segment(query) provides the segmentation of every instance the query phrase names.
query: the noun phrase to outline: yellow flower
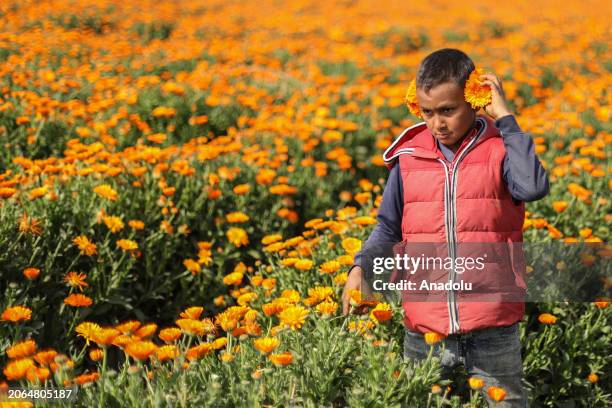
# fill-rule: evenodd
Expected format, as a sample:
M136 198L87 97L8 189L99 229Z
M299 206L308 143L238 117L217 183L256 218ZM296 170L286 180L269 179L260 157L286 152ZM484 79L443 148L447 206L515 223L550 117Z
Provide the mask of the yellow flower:
M278 314L281 324L288 326L293 330L301 328L305 321L305 320L309 313L308 309L298 305L290 306Z
M254 345L257 350L264 354L268 354L279 346L280 342L277 338L273 337L265 337L254 340Z
M73 243L78 247L82 254L89 256L96 254L97 250L97 249L96 245L92 242L85 236L81 235L73 239Z
M262 238L261 242L265 245L273 244L274 243L282 240L282 236L279 234L274 234L270 235L267 235Z
M484 380L481 379L476 377L471 377L468 379L468 383L471 389L476 390L481 389L485 384Z
M244 229L240 228L232 227L227 231L226 235L230 243L231 243L237 247L245 246L249 244L248 234Z
M491 103L492 98L491 94L491 90L489 86L483 84L479 77L484 73L480 68L476 68L470 75L465 85L464 92L465 100L475 109L484 107Z
M94 339L95 335L102 329L98 324L90 322L83 322L77 326L75 330L79 336L84 338L86 340L87 344Z
M413 79L409 85L407 91L405 95L405 103L409 110L414 116L421 117L421 113L416 96L416 80Z
M97 194L103 197L112 201L115 201L118 197L118 193L108 184L103 184L96 187L95 187L93 191Z
M319 303L315 308L316 312L323 316L324 317L328 317L334 315L337 310L339 306L336 302L332 301L326 301Z
M231 223L239 223L248 221L250 218L249 216L241 212L233 212L226 215L226 220Z
M311 269L313 265L313 261L311 260L304 259L300 259L295 262L294 267L299 270L305 271Z
M236 285L236 286L241 284L243 277L243 273L239 272L232 272L224 277L223 280L224 284L229 285Z
M319 270L320 273L328 274L332 274L336 272L340 269L341 265L338 261L333 260L331 261L327 261L320 265Z
M107 216L103 218L104 222L111 232L114 233L119 231L124 228L124 224L120 217L114 216Z
M343 248L347 253L347 254L352 255L356 254L361 248L362 243L361 240L360 240L356 238L350 237L343 239L343 240L341 244Z
M315 305L324 301L328 300L332 300L333 293L334 293L332 288L328 286L318 286L309 289L308 292L309 297L303 301L304 303L310 306Z

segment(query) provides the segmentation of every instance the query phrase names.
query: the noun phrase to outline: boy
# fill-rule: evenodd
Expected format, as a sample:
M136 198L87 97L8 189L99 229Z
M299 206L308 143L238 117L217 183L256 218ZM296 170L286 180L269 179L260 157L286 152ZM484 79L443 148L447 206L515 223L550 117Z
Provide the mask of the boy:
M508 108L500 79L493 75L481 75L480 80L491 88L491 102L483 109L493 120L477 113L465 99L464 87L475 66L467 54L455 49L441 49L429 55L421 62L416 79L416 97L424 122L406 129L383 154L390 171L377 217L378 223L355 260L344 289L343 298L343 314L349 311L349 291L357 288L368 294L369 288L362 285L362 279L370 273L363 260L367 252L393 243L446 243L451 252L461 243L500 243L512 245L521 243L524 217L524 202L538 200L548 194L549 187L547 175L536 155L531 137L522 131ZM425 343L423 333L438 332L446 338L435 345L435 353L445 349L440 357L445 377L458 364L464 364L469 375L485 381L484 391L493 386L502 388L507 392L501 406L527 407L527 396L522 384L522 363L518 323L524 315L524 302L491 301L471 302L451 288L441 302L412 302L403 297L405 331L404 352L406 358L425 359L430 346ZM493 270L500 280L516 282L519 290L525 286L520 273L512 270L513 254L497 267L473 279L480 279ZM456 282L457 274L452 268L448 272L449 281ZM493 400L485 394L488 402Z

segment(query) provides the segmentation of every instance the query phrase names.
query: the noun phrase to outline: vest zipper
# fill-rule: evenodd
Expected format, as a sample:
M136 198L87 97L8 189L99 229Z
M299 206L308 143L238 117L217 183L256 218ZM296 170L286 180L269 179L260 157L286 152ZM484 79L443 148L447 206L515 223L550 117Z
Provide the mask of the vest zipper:
M453 199L451 195L451 189L452 181L451 177L453 169L452 167L449 168L444 160L438 158L437 160L442 164L445 170L444 208L445 212L445 230L449 257L454 260L455 257L454 252L455 248L454 241L452 207ZM449 333L452 334L457 332L459 327L458 318L454 296L454 292L452 289L447 292L447 305L449 317ZM454 269L451 268L449 280L452 286L454 275Z
M443 159L436 159L441 162L445 169L445 223L447 243L449 255L453 261L453 266L456 255L456 193L458 168L460 163L467 153L475 144L482 134L484 134L487 126L484 120L481 129L461 152L453 160L449 168ZM459 333L460 328L457 303L456 302L456 292L452 289L448 291L447 300L449 315L449 334L454 334ZM452 287L456 275L454 267L450 271L449 281Z

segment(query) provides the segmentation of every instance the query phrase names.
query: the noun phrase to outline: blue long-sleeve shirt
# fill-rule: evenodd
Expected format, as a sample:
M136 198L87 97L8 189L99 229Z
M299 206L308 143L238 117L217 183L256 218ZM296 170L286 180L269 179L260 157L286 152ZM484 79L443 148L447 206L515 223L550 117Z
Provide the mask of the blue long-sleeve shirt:
M533 140L529 134L522 132L514 116L508 115L495 121L495 126L499 129L502 136L506 151L503 163L503 179L514 200L527 202L541 199L549 193L548 177L535 152ZM357 265L361 267L361 258L364 252L373 247L399 243L402 239L401 229L403 209L403 184L397 162L391 170L386 183L377 216L377 224L360 252L356 254L353 267ZM438 143L439 148L450 163L454 157L454 152L444 145Z

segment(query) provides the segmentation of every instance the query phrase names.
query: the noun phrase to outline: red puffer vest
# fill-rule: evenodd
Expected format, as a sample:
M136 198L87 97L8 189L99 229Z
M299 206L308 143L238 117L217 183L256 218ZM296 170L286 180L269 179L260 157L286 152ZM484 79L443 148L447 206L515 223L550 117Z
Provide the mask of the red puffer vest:
M444 255L456 260L460 255L484 256L484 269L458 273L458 269L445 267L426 274L409 275L419 288L419 276L431 277L437 273L438 281L448 282L471 281L473 286L472 290L449 288L435 292L442 295L433 300L422 301L409 291L402 291L402 302L405 314L404 321L407 328L421 333L434 332L445 334L464 333L489 327L510 325L522 319L524 314L525 273L521 247L524 216L524 203L514 202L503 180L503 161L506 153L502 137L490 118L478 115L474 129L465 137L452 162L448 162L438 148L435 140L424 122L405 129L384 153L383 157L389 169L399 161L404 193L402 224L402 246L412 248L412 257L432 253L421 250L428 245L444 248Z

